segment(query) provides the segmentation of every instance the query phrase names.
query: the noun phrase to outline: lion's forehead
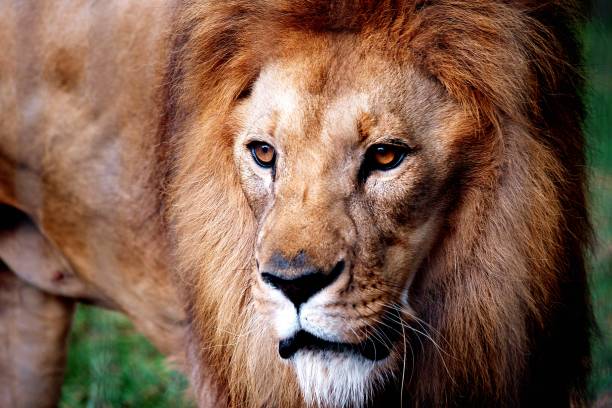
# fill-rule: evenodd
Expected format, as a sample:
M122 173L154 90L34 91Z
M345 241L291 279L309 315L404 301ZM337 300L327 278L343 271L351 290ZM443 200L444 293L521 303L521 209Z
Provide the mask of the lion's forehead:
M459 111L451 98L444 92L439 84L409 64L405 64L400 68L397 64L378 55L365 53L357 49L351 53L342 55L343 61L337 61L340 57L329 54L323 46L322 50L296 54L268 64L262 70L254 86L253 95L254 103L249 104L249 111L245 122L252 132L263 132L280 139L290 139L291 145L302 151L301 142L329 145L358 143L365 133L376 136L376 132L394 136L415 137L437 130L444 121L446 129L458 120L447 120ZM438 132L442 137L450 132Z

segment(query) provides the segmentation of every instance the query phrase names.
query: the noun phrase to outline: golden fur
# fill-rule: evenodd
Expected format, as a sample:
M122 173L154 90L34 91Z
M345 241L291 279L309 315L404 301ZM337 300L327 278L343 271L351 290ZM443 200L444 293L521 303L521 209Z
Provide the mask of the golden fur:
M151 180L155 162L156 130L161 108L157 95L162 80L167 50L167 29L172 14L167 1L129 2L120 0L99 2L66 0L43 0L34 2L9 1L0 3L0 43L4 51L0 57L0 172L0 279L7 283L18 277L21 283L1 286L0 314L0 344L0 406L56 406L62 380L66 341L75 301L92 303L125 312L140 330L164 353L183 361L184 313L169 272L167 242L160 233L159 195ZM40 298L38 310L32 305Z
M173 159L169 177L169 220L176 242L176 255L190 307L192 355L218 373L216 384L230 406L300 406L293 372L278 360L273 342L261 337L250 288L256 283L251 271L257 226L241 188L239 174L226 170L235 164L230 147L237 127L232 111L268 62L288 58L326 34L334 41L350 36L368 52L381 52L388 60L417 67L437 80L460 105L468 117L450 148L454 149L448 194L453 196L441 234L411 288L415 312L432 328L422 327L434 341L413 336L414 368L404 386L404 400L417 405L480 405L513 406L554 399L561 405L581 403L588 364L588 307L582 255L587 231L584 203L583 156L575 46L568 33L576 3L480 2L454 0L430 2L309 2L299 5L288 2L225 2L219 5L187 3L178 18L174 61L170 64L165 138ZM211 210L221 201L235 204L221 212ZM575 320L561 322L570 307Z
M27 283L63 311L54 340L71 319L72 299L93 302L125 312L163 350L181 360L184 352L200 406L280 407L404 404L406 406L580 406L586 403L591 313L583 257L590 237L585 203L580 57L573 31L585 6L577 1L287 1L288 0L160 1L153 6L126 2L41 4L33 12L17 4L1 4L0 40L8 46L0 58L0 272ZM343 343L359 343L380 335L386 312L401 321L398 338L389 339L390 356L376 364L354 355L318 360L310 366L310 354L299 354L304 363L279 359L277 314L286 300L264 283L260 273L279 255L294 261L303 255L318 270L331 270L341 254L348 268L316 298L328 301L316 316ZM361 178L359 147L392 134L414 148L401 166L389 173ZM272 174L254 166L245 146L251 137L263 138L277 147L279 166ZM36 342L36 335L5 334L52 357L61 375L62 356ZM11 366L22 354L0 355L0 367ZM330 370L352 387L318 374ZM39 384L37 374L21 382ZM0 374L0 388L12 384ZM9 298L15 311L25 306Z

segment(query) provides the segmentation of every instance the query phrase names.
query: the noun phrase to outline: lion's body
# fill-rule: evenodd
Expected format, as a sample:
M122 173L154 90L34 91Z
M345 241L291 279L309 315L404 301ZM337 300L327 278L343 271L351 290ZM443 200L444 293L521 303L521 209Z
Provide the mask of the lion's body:
M182 349L183 312L170 279L166 243L160 234L159 197L150 185L154 169L157 121L161 107L156 98L161 85L167 52L167 32L162 28L170 25L171 10L169 2L122 2L38 1L34 2L1 2L0 41L4 50L0 60L0 200L3 204L16 207L30 218L19 219L5 206L0 213L5 228L0 239L0 257L15 274L48 293L105 305L127 313L141 330L166 354L180 354ZM22 389L38 389L36 375L26 381L25 372L16 368L33 357L10 347L3 350L0 379L1 397L9 397L12 383L22 383ZM17 343L20 333L9 330L2 339L2 344ZM7 402L0 399L0 406L16 406ZM53 369L53 376L61 375L61 370ZM48 394L48 402L53 404L53 396Z
M370 390L371 403L393 402L413 406L581 406L589 367L590 314L583 257L590 236L586 211L579 47L571 30L582 7L572 2L442 0L438 2L287 2L279 0L210 2L64 1L0 3L0 43L5 48L0 58L0 233L1 280L13 283L0 286L0 307L20 312L0 314L4 344L30 343L29 355L15 345L0 353L0 405L54 403L43 396L22 392L43 383L53 389L60 380L65 333L75 300L89 301L124 311L163 352L187 362L200 405L303 407L305 399L331 405L367 403ZM371 371L377 378L343 377L345 360L338 360L338 377L355 384L346 394L333 389L340 383L306 378L319 367L296 364L298 375L277 357L278 340L263 322L267 292L253 272L255 256L265 256L267 236L293 257L305 253L321 264L335 261L336 250L352 254L353 281L365 288L379 281L359 268L369 255L371 270L380 274L386 259L395 259L397 286L405 288L406 311L420 317L417 329L395 345L389 358ZM365 95L377 94L396 119L404 106L413 106L403 118L428 139L415 142L436 154L411 157L413 186L404 180L411 204L376 201L393 187L379 189L375 197L353 199L368 187L324 178L331 173L322 153L313 151L314 129L327 136L356 103L348 95L356 88ZM277 202L292 203L278 210L266 201L265 173L241 162L240 135L246 123L255 130L265 104L287 90L288 96L274 114L274 127L292 123L293 153L309 151L314 164L286 172L300 176L287 184L279 172ZM370 224L391 226L383 238L361 243L369 222L359 224L365 200L385 216ZM47 314L29 313L37 307L19 301L18 290L29 291L53 305ZM34 328L53 320L52 341L40 343L37 332L10 328L29 322ZM360 128L376 129L377 121L360 113ZM379 244L407 248L403 258ZM355 374L371 362L355 358L355 370ZM380 302L397 302L393 294L382 293ZM260 231L270 213L278 220ZM362 295L363 304L375 306L371 295ZM360 296L349 284L345 298ZM348 252L336 242L355 243ZM348 210L331 204L346 200ZM301 204L290 201L303 193Z

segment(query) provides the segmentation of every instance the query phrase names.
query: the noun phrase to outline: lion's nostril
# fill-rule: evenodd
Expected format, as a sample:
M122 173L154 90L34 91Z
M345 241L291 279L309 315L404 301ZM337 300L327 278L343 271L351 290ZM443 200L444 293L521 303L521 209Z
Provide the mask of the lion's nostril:
M321 271L308 272L296 277L288 278L282 274L277 272L262 272L261 275L263 281L267 284L281 291L295 306L298 310L300 305L324 288L332 284L344 270L345 262L341 259L328 274Z

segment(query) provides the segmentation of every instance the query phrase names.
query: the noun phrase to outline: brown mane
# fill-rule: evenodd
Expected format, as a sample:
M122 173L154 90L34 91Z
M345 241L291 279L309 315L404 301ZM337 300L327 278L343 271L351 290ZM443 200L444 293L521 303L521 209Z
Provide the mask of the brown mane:
M583 7L575 2L441 0L437 1L258 1L232 0L221 2L186 2L178 7L174 44L168 68L161 138L167 224L175 244L175 257L191 321L192 378L201 403L218 399L229 406L300 406L299 392L292 372L277 360L274 345L260 334L253 316L247 274L237 273L250 267L254 242L254 221L235 173L232 155L232 106L246 94L264 64L282 56L279 45L298 35L306 36L324 32L355 35L402 63L413 64L442 84L451 96L479 120L467 166L453 177L456 202L445 226L445 238L433 249L412 288L415 312L431 327L432 342L414 336L414 371L404 385L404 400L418 406L505 406L582 404L589 365L589 330L591 322L583 257L590 237L585 201L584 142L581 127L583 115L579 50L573 31ZM400 384L391 384L375 401L396 399Z

